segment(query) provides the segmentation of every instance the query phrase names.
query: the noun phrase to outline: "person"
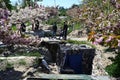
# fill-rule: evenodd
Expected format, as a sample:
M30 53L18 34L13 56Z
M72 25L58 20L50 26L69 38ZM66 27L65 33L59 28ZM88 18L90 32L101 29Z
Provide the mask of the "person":
M20 32L21 34L25 32L26 30L26 26L23 21L22 23L21 21Z
M62 26L59 31L59 39L63 38L63 31Z
M37 18L35 21L35 30L38 30L39 28L39 22Z
M64 22L63 31L63 39L66 40L67 38L67 32L68 26L66 21Z
M52 29L53 31L53 38L55 35L56 37L57 27L56 21L53 25Z
M74 31L75 30L74 27L75 23L73 21L72 23L71 27L72 25L72 30Z
M34 19L32 19L31 22L32 27L32 31L34 31Z
M86 30L86 34L89 35L90 31L90 29L87 25Z

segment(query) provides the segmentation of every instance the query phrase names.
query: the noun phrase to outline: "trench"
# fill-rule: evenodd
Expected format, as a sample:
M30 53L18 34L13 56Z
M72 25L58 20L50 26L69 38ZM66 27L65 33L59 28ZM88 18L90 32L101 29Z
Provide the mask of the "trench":
M49 61L48 59L48 64L50 60L51 61L50 63L56 63L56 64L59 68L59 72L62 74L86 74L91 75L92 73L92 69L93 61L95 54L95 49L93 48L87 47L87 45L80 45L65 43L57 41L46 41L45 43L45 41L41 43L42 48L43 46L47 48L48 49L51 56L51 57Z

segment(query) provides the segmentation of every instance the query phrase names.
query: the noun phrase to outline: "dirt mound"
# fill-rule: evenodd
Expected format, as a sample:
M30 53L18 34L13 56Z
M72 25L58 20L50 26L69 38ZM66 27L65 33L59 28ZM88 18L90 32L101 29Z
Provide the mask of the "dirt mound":
M75 30L71 32L68 36L75 37L85 37L86 35L86 30Z

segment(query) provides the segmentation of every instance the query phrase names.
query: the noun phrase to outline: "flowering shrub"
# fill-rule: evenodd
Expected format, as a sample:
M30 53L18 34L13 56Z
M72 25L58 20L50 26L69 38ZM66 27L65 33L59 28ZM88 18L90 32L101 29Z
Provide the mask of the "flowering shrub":
M1 13L0 14L0 41L4 43L4 44L11 45L19 44L22 45L33 45L34 46L38 44L39 46L40 42L40 39L36 37L28 37L24 36L13 30L12 31L12 26L10 22L9 23L9 19L8 16L9 18L8 14L9 16L9 11L8 10L0 9Z
M108 46L112 48L117 48L119 46L120 48L120 22L119 18L120 14L119 15L120 7L120 1L116 0L100 0L96 1L92 0L94 1L88 1L87 3L83 4L83 5L80 9L80 13L79 18L82 22L84 19L84 24L85 26L83 27L86 27L90 29L90 31L89 35L88 40L92 41L95 44L100 44L106 46Z
M119 14L120 10L120 0L83 0L83 3L80 8L74 8L68 11L69 14L68 15L72 17L74 18L72 19L75 19L80 22L83 28L87 28L89 30L88 39L90 41L94 44L99 44L105 46L109 46L110 50L112 48L116 49L116 48L120 48L120 12ZM120 77L120 52L118 51L114 53L116 53L117 54L115 58L111 58L112 64L107 66L106 69L106 70L110 76L119 77ZM120 49L117 49L119 50L120 50Z
M84 25L88 28L90 29L90 33L88 35L88 40L93 42L95 44L99 44L105 46L109 46L109 48L120 48L120 17L119 19L120 15L119 13L120 11L120 0L92 0L88 1L90 0L84 0L86 1L81 8L81 10L80 17L78 17L82 20L84 20ZM120 49L118 49L118 51L114 52L117 54L115 58L111 58L112 64L107 66L106 70L110 76L119 77L120 77L120 51L119 51Z

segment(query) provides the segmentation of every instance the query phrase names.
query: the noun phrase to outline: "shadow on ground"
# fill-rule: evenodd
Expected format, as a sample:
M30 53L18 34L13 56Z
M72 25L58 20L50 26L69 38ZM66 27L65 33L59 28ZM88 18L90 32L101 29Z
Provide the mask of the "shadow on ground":
M4 71L0 71L0 80L17 80L22 79L22 74L24 73L17 71L15 71L14 68L10 68L12 69L8 69Z

